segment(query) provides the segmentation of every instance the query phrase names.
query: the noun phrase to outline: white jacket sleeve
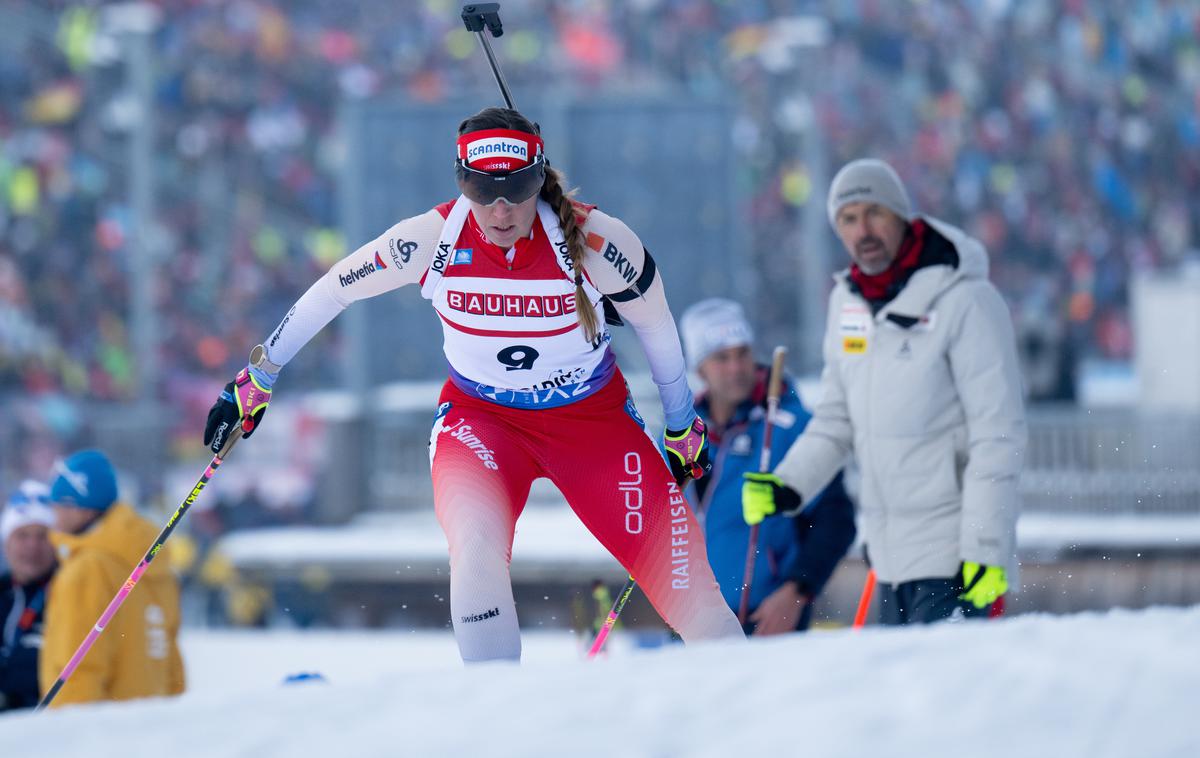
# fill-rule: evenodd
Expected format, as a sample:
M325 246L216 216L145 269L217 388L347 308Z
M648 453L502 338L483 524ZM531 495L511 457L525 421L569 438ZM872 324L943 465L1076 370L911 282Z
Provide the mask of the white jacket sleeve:
M824 365L821 378L821 395L813 410L813 417L773 472L800 494L805 505L822 492L844 466L853 450L853 431L846 399L846 393L839 369L840 343L836 311L838 299L836 293L830 299L823 349Z
M268 359L281 367L292 359L308 341L352 302L371 297L420 281L430 262L442 224L442 217L435 209L424 214L401 221L380 236L339 261L304 293L264 343Z
M967 461L963 476L963 496L960 558L988 565L1008 566L1014 553L1016 520L1019 514L1018 478L1022 467L1027 434L1015 339L1009 311L996 288L984 280L973 284L965 314L952 338L949 355L955 385L965 413L967 429Z
M598 210L592 210L584 227L588 240L588 254L585 260L585 269L589 278L601 293L609 296L619 315L635 332L646 355L652 378L659 390L667 428L679 430L688 426L695 414L692 394L687 382L687 371L677 327L667 302L661 274L639 239L623 222Z

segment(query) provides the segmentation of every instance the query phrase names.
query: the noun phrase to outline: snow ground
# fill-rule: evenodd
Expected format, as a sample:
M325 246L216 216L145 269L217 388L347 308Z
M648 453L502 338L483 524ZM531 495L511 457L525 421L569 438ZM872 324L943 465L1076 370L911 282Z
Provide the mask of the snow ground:
M866 628L739 643L719 643L645 651L631 649L623 639L607 660L580 661L577 644L569 635L526 635L525 665L460 666L448 633L191 633L185 641L193 689L178 700L104 705L0 717L0 756L107 756L160 755L178 758L225 756L648 756L861 756L982 758L1015 756L1195 758L1200 752L1195 712L1200 697L1200 607L1060 616L1029 615L998 621L897 630ZM320 670L330 682L280 687L284 672Z

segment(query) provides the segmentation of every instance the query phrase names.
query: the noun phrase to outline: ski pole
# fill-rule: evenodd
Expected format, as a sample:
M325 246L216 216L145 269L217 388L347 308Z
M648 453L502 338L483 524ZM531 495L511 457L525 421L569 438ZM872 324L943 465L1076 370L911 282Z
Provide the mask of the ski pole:
M135 586L188 510L204 489L242 434L240 427L230 438L220 453L214 455L203 474L189 494L172 515L141 561L135 568L86 636L54 683L36 707L36 713L48 707L85 657Z
M631 574L610 610L595 639L587 654L588 659L594 658L601 650L619 615L628 601L636 585L635 578Z
M858 605L853 624L853 628L857 629L864 626L871 601L876 582L876 574L872 567L868 571Z
M503 30L499 15L499 3L494 3L464 5L461 15L467 30L476 34L485 54L506 105L511 110L516 110L511 94L488 39L484 32L485 27L495 37L502 36Z
M773 429L782 390L782 382L783 364L788 350L781 345L775 348L768 383L767 409L762 446L759 463L759 473L766 473L770 468ZM747 622L750 592L756 560L759 529L759 524L753 524L750 529L738 615L739 623L744 627Z

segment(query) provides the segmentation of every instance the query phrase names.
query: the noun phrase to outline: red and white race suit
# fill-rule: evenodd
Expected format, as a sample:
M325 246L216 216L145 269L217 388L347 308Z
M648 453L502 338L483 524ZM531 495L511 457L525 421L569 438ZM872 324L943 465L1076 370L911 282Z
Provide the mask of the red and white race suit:
M634 233L621 221L591 207L577 206L589 248L584 264L586 303L577 302L573 270L556 216L543 201L529 236L506 252L487 241L463 198L402 221L337 264L309 289L265 343L269 359L282 366L321 328L350 303L418 282L440 317L450 371L431 436L430 451L436 513L449 542L451 569L451 613L462 657L468 661L520 657L519 633L508 569L515 526L534 478L547 477L558 487L582 522L638 580L654 607L686 641L743 635L723 600L707 562L703 536L659 452L645 433L611 352L605 326L595 340L586 340L575 311L583 307L599 310L606 294L643 344L669 420L690 412L692 401L678 335L654 263Z

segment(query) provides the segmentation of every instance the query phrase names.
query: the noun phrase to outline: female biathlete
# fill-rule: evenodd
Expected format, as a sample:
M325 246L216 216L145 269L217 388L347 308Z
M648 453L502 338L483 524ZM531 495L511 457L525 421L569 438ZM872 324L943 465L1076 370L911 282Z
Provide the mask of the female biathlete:
M352 302L417 283L440 317L449 372L429 441L436 515L448 541L451 575L451 614L464 662L520 658L521 645L509 571L514 528L535 478L546 477L556 485L585 526L638 581L655 609L687 641L743 636L708 566L702 533L685 502L678 483L702 474L708 460L704 427L695 414L678 335L654 261L631 230L618 219L566 197L562 176L546 163L538 126L512 109L488 108L460 123L455 166L461 197L399 223L337 264L302 297L211 408L204 443L218 454L239 425L248 435L261 420L279 371L316 333ZM668 466L645 432L611 350L604 318L604 298L639 336L665 409Z

